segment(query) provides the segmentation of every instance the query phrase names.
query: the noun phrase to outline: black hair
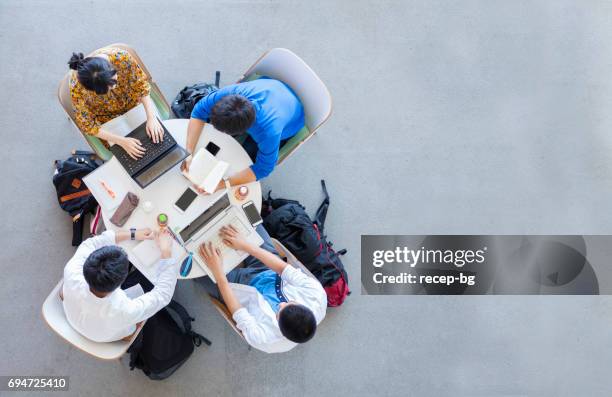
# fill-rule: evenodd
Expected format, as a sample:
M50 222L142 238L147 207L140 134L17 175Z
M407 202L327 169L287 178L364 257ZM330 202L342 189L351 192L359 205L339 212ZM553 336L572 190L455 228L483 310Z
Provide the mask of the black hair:
M280 310L279 315L278 322L281 333L288 339L296 343L305 343L313 337L316 331L317 326L315 317L312 311L306 307L300 304L290 304L285 306Z
M233 136L239 135L246 132L251 126L255 120L255 111L253 106L248 99L240 95L227 95L217 101L211 110L210 115L210 120L215 129Z
M86 260L83 267L83 274L86 281L92 290L103 293L111 292L118 288L125 280L128 274L129 266L129 261L127 255L123 249L117 246L106 246L93 251Z
M70 69L77 70L77 78L80 84L88 90L93 91L97 94L102 95L107 93L110 87L117 83L116 74L117 73L109 61L100 57L90 57L84 58L83 53L73 53L68 63Z

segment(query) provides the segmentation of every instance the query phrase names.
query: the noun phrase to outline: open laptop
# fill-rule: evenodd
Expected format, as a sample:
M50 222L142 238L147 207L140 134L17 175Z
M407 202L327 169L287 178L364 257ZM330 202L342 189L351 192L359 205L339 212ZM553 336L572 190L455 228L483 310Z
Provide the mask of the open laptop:
M262 245L264 241L249 222L243 210L231 204L228 194L226 192L207 209L179 231L179 235L188 251L193 252L193 257L216 284L216 281L199 252L199 247L202 242L212 242L214 247L218 248L221 251L223 260L223 267L226 274L234 268L248 256L247 252L237 251L229 247L220 239L219 234L221 227L228 225L233 225L247 241L258 246Z
M141 188L144 188L153 182L188 156L187 151L178 144L160 120L160 123L164 131L163 141L155 144L148 135L146 131L146 121L125 136L139 140L145 149L144 155L135 161L120 145L113 145L110 150L129 174Z

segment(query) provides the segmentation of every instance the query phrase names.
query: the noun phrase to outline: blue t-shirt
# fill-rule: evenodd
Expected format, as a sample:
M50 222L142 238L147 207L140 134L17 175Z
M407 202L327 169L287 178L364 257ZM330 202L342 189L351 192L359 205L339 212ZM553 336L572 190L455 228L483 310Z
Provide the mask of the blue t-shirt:
M274 311L274 312L278 312L279 308L280 300L276 292L276 285L277 273L271 270L266 270L259 273L250 281L250 285L255 288L256 288L259 293L263 295L264 299L268 302Z
M240 95L247 98L253 104L256 114L256 118L248 133L258 145L258 151L255 163L250 167L258 180L269 175L276 165L281 140L289 138L296 134L304 125L304 114L303 107L299 99L289 87L280 81L268 78L260 78L253 81L236 84L225 87L208 95L197 102L190 117L209 122L210 112L217 101L227 95Z

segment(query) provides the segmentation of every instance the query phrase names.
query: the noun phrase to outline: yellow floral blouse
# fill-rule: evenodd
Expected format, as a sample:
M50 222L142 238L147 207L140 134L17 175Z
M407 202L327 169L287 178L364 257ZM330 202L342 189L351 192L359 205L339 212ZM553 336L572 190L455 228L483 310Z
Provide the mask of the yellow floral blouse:
M107 55L110 62L116 70L117 86L106 94L100 95L86 89L78 82L76 71L72 73L70 80L70 87L71 99L76 112L75 116L78 127L87 134L96 135L101 125L123 114L139 104L142 97L149 95L150 86L142 69L126 50L115 48L109 48L96 51L94 55L103 54Z

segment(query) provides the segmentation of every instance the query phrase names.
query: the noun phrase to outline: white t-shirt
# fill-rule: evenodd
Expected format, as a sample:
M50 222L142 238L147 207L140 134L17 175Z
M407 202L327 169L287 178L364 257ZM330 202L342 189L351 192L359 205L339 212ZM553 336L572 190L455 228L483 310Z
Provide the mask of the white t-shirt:
M99 248L115 244L115 232L107 231L99 235L85 240L78 248L75 254L67 264L64 270L63 289L63 307L69 323L80 333L87 338L97 342L109 342L118 340L131 334L135 331L136 324L150 317L169 303L173 295L178 275L178 267L174 259L162 259L158 265L159 272L157 280L153 282L155 286L151 291L135 299L130 299L120 287L102 299L92 294L83 274L83 267L84 263L91 253Z
M275 313L270 305L260 293L253 286L230 283L231 287L242 307L234 312L233 318L248 343L257 349L267 353L277 353L289 351L294 348L297 344L289 340L281 333ZM299 303L312 310L318 325L326 315L327 301L327 296L323 288L318 280L310 277L299 269L288 264L281 274L282 284L282 292L288 301Z

